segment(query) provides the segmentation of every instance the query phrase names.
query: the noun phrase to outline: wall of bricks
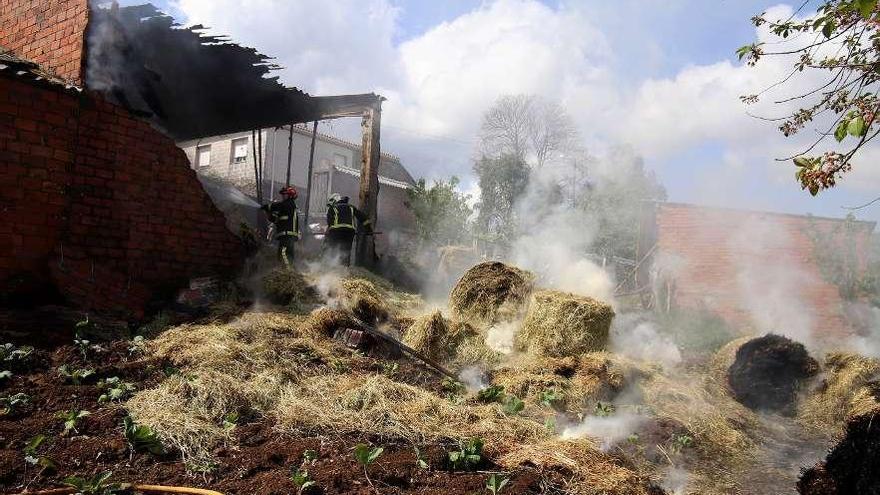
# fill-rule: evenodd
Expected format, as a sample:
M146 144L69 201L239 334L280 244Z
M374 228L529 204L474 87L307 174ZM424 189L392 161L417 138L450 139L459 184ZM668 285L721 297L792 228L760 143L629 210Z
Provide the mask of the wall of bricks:
M225 220L200 185L183 152L170 139L127 112L90 93L79 93L54 86L40 85L11 76L0 76L0 286L9 291L46 290L52 286L76 306L140 318L148 301L170 295L193 277L209 275L234 275L242 256L240 241L225 226Z
M82 86L82 71L86 31L89 13L87 0L0 0L0 48L11 50L14 54L37 63L45 70L74 85Z
M808 233L812 228L830 233L841 220L802 216L699 207L691 205L660 203L655 207L656 247L653 264L661 282L669 280L673 291L673 306L708 309L717 313L743 332L761 332L772 331L800 333L803 329L815 336L826 337L847 333L849 329L843 318L843 303L837 286L824 279L815 260L812 241ZM864 252L874 224L859 223L859 252ZM786 325L795 325L808 328L779 328Z

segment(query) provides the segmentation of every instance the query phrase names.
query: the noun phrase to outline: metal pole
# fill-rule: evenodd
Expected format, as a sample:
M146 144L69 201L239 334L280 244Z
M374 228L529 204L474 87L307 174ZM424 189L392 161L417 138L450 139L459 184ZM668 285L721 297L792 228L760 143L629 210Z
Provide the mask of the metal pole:
M288 150L287 168L286 181L286 185L290 187L291 181L291 173L292 155L293 133L293 124L291 123L289 127Z
M305 215L306 225L309 226L309 219L310 205L312 198L312 186L313 166L315 150L318 121L314 121L310 147L310 153L308 165L308 170L306 194L307 198L305 206ZM310 228L306 230L310 233Z

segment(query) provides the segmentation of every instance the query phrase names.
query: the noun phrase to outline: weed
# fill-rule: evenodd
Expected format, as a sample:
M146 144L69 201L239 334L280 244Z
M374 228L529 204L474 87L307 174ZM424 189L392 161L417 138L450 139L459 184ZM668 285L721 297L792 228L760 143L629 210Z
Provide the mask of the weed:
M551 432L555 432L556 430L556 419L551 417L546 419L545 418L544 424L545 428Z
M165 365L162 369L163 374L167 377L171 377L172 376L181 374L181 373L179 369L175 367L170 365Z
M551 388L541 391L538 396L540 402L543 406L547 407L556 408L562 405L564 401L564 395L560 391Z
M493 385L488 387L484 388L478 392L477 397L478 400L483 403L500 402L505 398L504 390L504 386L498 385Z
M108 471L97 474L90 478L75 476L66 477L63 481L64 484L76 489L78 494L83 495L110 495L119 493L123 488L119 483L108 483L109 478L113 475Z
M0 345L0 363L3 363L10 371L15 370L21 371L27 369L28 365L30 361L30 357L34 351L34 348L30 346L21 346L17 347L10 343Z
M145 338L141 335L137 335L129 341L128 350L130 356L144 353L146 342Z
M92 413L86 410L79 410L73 409L66 412L60 412L56 413L56 418L63 420L63 428L62 435L67 435L71 432L77 432L76 427L80 419L88 416Z
M136 425L129 415L123 420L124 435L132 451L146 451L154 455L162 455L166 452L161 442L151 428L145 425Z
M335 359L330 363L335 372L342 374L347 373L351 371L351 366L346 361L339 359Z
M690 435L684 434L679 434L673 433L669 441L669 447L672 452L677 454L681 452L685 449L691 447L693 444L693 439Z
M640 436L636 433L631 433L627 438L627 442L631 444L638 444L640 441Z
M458 470L471 471L476 469L482 461L482 450L485 442L480 438L473 438L463 443L459 441L458 450L454 451L448 452L448 459L450 467L454 470Z
M29 395L22 393L18 393L8 396L0 397L0 416L9 415L13 414L22 407L30 403L31 398Z
M97 386L99 390L103 391L102 395L99 396L98 401L100 403L104 403L112 401L119 402L128 398L135 391L135 386L131 383L122 381L119 377L114 376L109 378L103 379L98 382Z
M231 412L224 415L222 423L222 427L227 430L230 431L236 427L237 423L240 418L238 412Z
M466 390L465 385L458 381L448 378L444 378L441 383L443 390L453 395L462 395Z
M615 412L615 408L612 404L599 401L596 404L594 411L594 415L600 417L607 417L613 415Z
M365 478L372 488L378 493L368 475L368 466L374 462L384 451L384 447L372 447L367 444L357 444L354 449L354 457L363 467Z
M24 459L27 464L40 467L40 474L46 474L56 471L57 466L52 460L47 457L38 455L38 450L48 437L39 433L30 439L23 450L24 454Z
M425 470L429 469L429 465L426 458L417 446L413 446L416 458L417 464L420 468Z
M502 478L497 475L493 473L489 476L487 480L486 487L493 495L496 495L502 491L509 481L509 478Z
M312 487L316 485L316 482L310 478L308 471L301 468L295 469L290 478L292 481L298 488L298 493L302 493Z
M74 343L78 348L84 360L88 360L88 353L91 345L91 341L82 336L80 332L80 325L84 322L80 321L82 322L77 323L77 330L74 339ZM84 323L88 324L88 319L86 319Z
M320 457L317 451L310 449L303 451L303 464L308 463L313 464Z
M383 362L381 366L382 366L382 370L383 374L389 377L395 376L399 370L399 363L393 362Z
M219 464L215 462L209 461L202 461L200 462L188 462L185 464L186 472L194 474L201 474L204 476L210 474L214 472L219 468Z
M68 365L64 364L57 368L58 373L73 385L80 385L88 378L95 374L94 370L90 369L78 369L71 371Z
M504 413L511 416L519 414L525 407L525 403L517 397L512 395L508 395L506 401L504 402L503 409Z

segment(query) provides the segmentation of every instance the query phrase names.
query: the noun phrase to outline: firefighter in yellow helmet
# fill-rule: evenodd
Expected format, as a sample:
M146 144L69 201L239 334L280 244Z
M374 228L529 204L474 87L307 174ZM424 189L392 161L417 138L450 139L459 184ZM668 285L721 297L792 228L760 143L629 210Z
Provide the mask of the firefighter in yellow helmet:
M300 231L297 213L296 199L298 195L297 190L291 186L287 186L278 191L283 199L279 202L273 202L261 207L269 216L270 220L274 223L276 240L278 244L278 259L285 268L292 268L294 257L294 244L300 237Z
M371 221L363 212L349 203L349 198L333 192L328 199L327 222L327 230L325 236L325 246L332 256L338 256L341 264L345 266L350 266L352 244L357 233L359 224L364 232L368 233L372 231Z

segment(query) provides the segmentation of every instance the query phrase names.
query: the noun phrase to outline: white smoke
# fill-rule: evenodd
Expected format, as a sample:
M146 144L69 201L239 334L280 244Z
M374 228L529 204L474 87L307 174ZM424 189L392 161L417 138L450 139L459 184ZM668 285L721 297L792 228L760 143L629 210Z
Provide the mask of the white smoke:
M477 392L487 387L488 386L483 373L477 366L468 366L461 370L458 376L459 380L463 383L469 392Z
M613 322L611 333L610 348L612 352L642 361L659 363L668 368L672 368L681 362L681 352L677 345L666 336L658 332L656 324L645 319L643 315L637 314L622 314L617 316Z
M586 417L580 424L565 428L561 435L563 439L575 439L589 437L599 440L601 450L606 451L619 442L625 440L639 429L648 420L643 416L627 412L621 412L608 417L590 416Z
M660 486L670 495L684 495L687 491L687 487L691 476L689 472L681 468L673 466L671 466L663 473L663 480Z
M485 339L486 343L492 350L505 354L510 354L513 350L514 340L515 336L519 329L521 321L504 321L492 326L488 331Z

